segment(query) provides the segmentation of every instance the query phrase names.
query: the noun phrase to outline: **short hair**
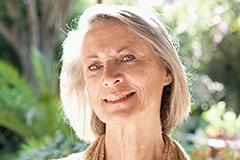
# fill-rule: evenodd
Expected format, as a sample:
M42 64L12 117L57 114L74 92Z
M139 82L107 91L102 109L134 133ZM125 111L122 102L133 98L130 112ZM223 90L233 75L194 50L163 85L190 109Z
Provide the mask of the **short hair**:
M155 13L143 11L142 9L135 7L110 5L112 6L104 5L95 5L84 12L80 18L76 29L69 31L68 35L63 44L62 67L60 77L60 93L64 111L72 127L80 139L87 141L92 141L97 137L105 133L105 124L97 116L92 109L85 84L83 80L83 72L80 60L80 51L83 39L90 26L97 22L103 22L111 20L116 20L123 24L134 33L148 43L159 62L165 67L166 71L172 75L173 81L163 89L162 101L159 115L161 120L162 128L162 133L170 134L173 128L179 124L188 117L190 106L190 96L187 84L187 75L169 35L163 24Z

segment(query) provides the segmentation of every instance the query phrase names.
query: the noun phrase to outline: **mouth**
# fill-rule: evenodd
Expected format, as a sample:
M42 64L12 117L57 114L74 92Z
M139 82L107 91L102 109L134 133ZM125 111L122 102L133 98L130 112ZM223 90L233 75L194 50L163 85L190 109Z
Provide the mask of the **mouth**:
M118 102L126 100L133 96L135 93L136 92L131 92L129 93L121 96L109 98L104 99L105 102Z

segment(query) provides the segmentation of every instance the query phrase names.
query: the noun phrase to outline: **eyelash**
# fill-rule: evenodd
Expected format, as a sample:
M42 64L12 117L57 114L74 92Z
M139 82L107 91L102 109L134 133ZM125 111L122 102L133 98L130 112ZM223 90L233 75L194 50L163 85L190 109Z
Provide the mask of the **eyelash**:
M122 60L120 61L125 62L126 62L136 59L136 57L134 55L130 54L125 56L124 56ZM100 69L103 65L99 64L95 63L97 64L93 64L88 67L89 70L92 71Z
M136 59L136 57L134 55L130 54L125 56L124 56L122 60L122 61L127 62L125 61L130 61Z
M102 67L102 65L98 64L95 64L91 65L87 68L92 71L95 70L96 70Z

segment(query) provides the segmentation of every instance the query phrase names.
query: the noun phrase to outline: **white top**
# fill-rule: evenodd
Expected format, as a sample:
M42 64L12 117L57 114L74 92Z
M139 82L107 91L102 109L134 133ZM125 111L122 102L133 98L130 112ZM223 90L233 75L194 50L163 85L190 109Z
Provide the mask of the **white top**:
M68 156L64 158L58 159L53 159L56 160L84 160L84 153L86 152L82 152L80 153L76 153Z

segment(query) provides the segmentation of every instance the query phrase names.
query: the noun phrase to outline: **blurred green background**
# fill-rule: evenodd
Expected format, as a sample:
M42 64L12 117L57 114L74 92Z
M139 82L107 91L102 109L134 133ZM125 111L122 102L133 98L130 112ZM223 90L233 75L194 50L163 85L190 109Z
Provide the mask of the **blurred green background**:
M190 86L192 97L192 104L191 115L188 121L177 127L172 134L174 138L178 140L188 152L192 159L227 159L234 160L240 159L240 50L240 0L155 0L54 0L0 0L0 7L0 160L45 160L55 158L64 157L72 153L84 150L89 144L77 139L74 133L63 118L59 96L58 78L61 64L59 62L62 50L61 44L67 32L76 26L76 21L71 20L78 17L88 7L97 3L116 4L126 4L136 6L152 8L160 13L160 18L165 24L174 41L179 43L178 52L182 61L186 67L189 74Z

